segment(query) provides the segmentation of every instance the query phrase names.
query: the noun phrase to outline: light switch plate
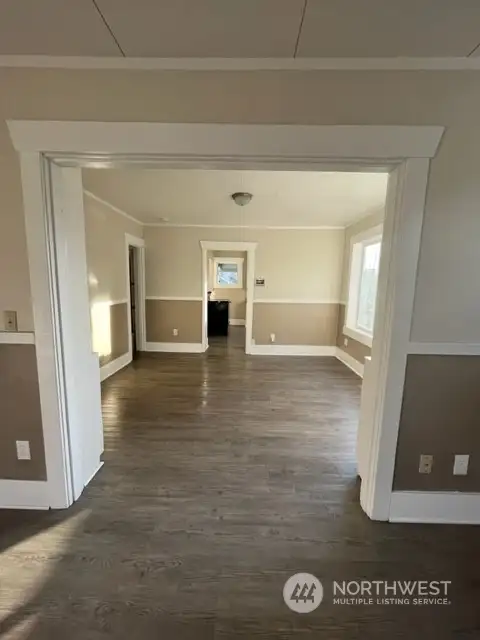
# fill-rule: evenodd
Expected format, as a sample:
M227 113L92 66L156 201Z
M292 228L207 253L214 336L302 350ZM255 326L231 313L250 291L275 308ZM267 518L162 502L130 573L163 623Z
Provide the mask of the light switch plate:
M17 320L17 315L16 311L4 311L4 326L6 331L16 332L18 327Z
M31 460L30 445L29 441L16 441L17 459L20 460Z
M468 475L469 455L465 454L458 454L460 455L455 455L454 462L453 475Z
M348 346L348 338L346 337L345 336L343 342L344 346Z
M270 336L270 341L271 343L275 343L275 341L276 337L274 333L271 333Z

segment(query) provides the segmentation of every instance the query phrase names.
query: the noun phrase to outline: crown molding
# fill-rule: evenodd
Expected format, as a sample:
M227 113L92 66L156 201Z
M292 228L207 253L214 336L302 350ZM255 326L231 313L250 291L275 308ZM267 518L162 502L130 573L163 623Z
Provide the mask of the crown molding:
M88 197L105 206L110 209L114 212L132 221L141 226L145 224L139 220L111 203L101 198L89 190L83 189L83 193Z
M193 228L234 229L242 229L265 230L299 230L303 231L310 230L343 230L347 227L341 226L282 226L260 225L232 225L210 224L177 224L155 223L152 222L148 223L140 223L147 227L176 228Z
M135 70L224 71L333 71L337 70L354 71L463 71L467 70L476 71L480 70L480 56L468 57L437 57L427 58L423 57L355 58L140 58L53 56L36 55L0 55L0 67L23 68L42 68L112 70Z
M386 201L383 205L377 206L370 209L359 218L354 220L353 222L349 222L345 227L346 230L377 214L382 214L385 218ZM374 225L377 226L379 225Z

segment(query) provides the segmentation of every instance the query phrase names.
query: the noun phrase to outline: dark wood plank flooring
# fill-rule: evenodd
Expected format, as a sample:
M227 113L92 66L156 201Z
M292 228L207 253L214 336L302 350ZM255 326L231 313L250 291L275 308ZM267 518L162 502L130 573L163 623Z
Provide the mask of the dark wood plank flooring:
M0 512L0 628L1 638L42 640L159 639L166 640L318 638L328 640L479 638L480 554L479 529L471 527L399 525L371 522L359 507L355 460L355 444L360 388L357 377L333 358L246 357L234 342L214 341L206 355L148 354L104 383L105 465L76 505L66 512ZM451 579L451 606L339 606L332 603L331 580L361 579ZM293 572L312 572L324 583L325 600L313 614L301 615L289 611L282 600L283 583Z

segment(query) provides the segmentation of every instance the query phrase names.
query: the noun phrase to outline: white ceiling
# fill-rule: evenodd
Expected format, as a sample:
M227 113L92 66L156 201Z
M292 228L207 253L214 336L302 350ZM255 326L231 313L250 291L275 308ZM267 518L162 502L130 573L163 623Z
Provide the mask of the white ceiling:
M199 57L247 58L340 57L437 57L479 55L480 49L474 52L480 41L480 2L475 0L44 0L0 0L0 54L39 54L56 56Z
M372 210L382 207L385 201L387 174L372 173L265 171L178 170L92 169L83 171L84 188L142 222L175 225L197 225L271 227L345 226L365 216ZM249 191L254 195L251 204L241 208L232 201L231 194L238 191Z

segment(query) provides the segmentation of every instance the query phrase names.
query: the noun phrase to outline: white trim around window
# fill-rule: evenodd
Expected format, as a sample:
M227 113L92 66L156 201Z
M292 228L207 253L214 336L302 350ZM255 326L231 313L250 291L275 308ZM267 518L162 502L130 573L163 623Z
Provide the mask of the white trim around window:
M349 273L348 296L343 333L347 336L361 343L371 347L373 339L373 330L370 332L359 326L358 321L360 298L365 251L366 247L382 242L383 225L378 225L352 237L350 241L349 254Z
M360 343L370 347L372 346L373 338L373 334L369 334L365 332L362 332L357 329L352 328L346 325L343 328L343 334L348 337L355 340Z

